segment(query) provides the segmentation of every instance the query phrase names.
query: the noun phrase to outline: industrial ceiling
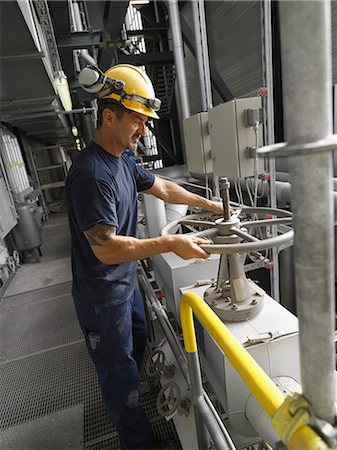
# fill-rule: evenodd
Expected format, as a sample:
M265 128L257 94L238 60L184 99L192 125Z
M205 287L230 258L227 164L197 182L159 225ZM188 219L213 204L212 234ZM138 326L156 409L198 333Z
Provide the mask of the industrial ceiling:
M122 26L128 5L128 1L95 1L79 2L85 10L87 22L87 30L80 32L73 32L71 25L68 1L54 1L36 0L32 2L21 0L0 2L0 47L1 51L0 80L0 118L2 123L15 130L21 130L27 135L46 144L60 142L69 147L73 146L74 138L71 132L72 126L76 125L81 133L83 114L65 114L54 84L55 68L61 69L67 77L71 93L73 109L83 107L86 96L78 86L77 77L78 73L74 64L73 50L84 48L96 56L99 66L104 69L113 63L116 45L120 39Z

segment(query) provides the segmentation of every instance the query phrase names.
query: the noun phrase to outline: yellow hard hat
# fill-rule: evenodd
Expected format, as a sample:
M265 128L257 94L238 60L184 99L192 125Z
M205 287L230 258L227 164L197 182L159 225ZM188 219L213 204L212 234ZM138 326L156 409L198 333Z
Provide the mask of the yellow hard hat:
M101 98L106 99L110 98L116 100L121 103L124 107L128 109L150 117L158 119L159 117L156 112L159 110L161 103L155 96L154 88L150 79L146 74L146 73L134 66L126 64L119 64L121 65L116 65L107 70L104 74L107 78L105 84L107 91L103 88ZM124 86L120 93L112 92L109 88L109 80L121 81L124 82Z

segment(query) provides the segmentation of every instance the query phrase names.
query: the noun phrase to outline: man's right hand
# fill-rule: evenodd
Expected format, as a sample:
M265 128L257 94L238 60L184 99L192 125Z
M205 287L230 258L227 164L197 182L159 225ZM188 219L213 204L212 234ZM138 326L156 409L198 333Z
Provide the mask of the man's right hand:
M211 256L198 245L204 244L208 244L210 241L206 239L197 237L190 235L173 235L169 236L170 242L170 249L176 254L180 257L186 260L194 258L200 258L205 259Z

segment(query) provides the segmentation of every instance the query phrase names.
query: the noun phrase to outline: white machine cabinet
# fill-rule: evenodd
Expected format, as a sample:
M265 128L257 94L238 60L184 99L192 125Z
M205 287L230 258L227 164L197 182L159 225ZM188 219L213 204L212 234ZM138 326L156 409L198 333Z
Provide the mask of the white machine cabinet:
M255 285L254 289L264 296L264 308L255 317L243 322L224 322L229 330L271 378L286 377L298 383L300 382L300 364L298 330L298 322L297 318L266 294L262 289ZM227 413L231 424L236 433L249 437L264 435L260 430L255 430L247 419L247 402L251 395L248 389L231 364L206 330L202 328L202 336L198 336L198 342L200 355L203 361L203 367L206 375L213 387L217 398ZM202 298L208 286L203 286L191 289ZM260 407L256 404L255 415L261 414ZM181 295L192 288L181 288ZM201 349L199 343L203 342Z

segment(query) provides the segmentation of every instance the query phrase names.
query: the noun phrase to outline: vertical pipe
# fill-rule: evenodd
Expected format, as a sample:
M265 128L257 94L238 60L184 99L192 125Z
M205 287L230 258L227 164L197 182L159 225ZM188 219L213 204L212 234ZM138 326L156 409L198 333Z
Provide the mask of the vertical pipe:
M203 62L202 46L201 41L201 36L199 14L198 1L193 1L192 3L194 30L196 46L196 50L197 62L199 77L201 97L202 111L207 111L206 96L205 78Z
M206 25L205 11L204 0L195 0L198 5L199 12L200 30L201 41L202 51L202 60L204 80L204 85L206 100L206 104L207 110L211 109L213 106L210 71L207 34ZM219 179L218 175L213 174L213 191L216 197L220 199L219 186ZM206 173L206 187L208 187L208 179Z
M335 416L335 381L334 377L335 353L333 340L334 334L334 264L333 251L334 245L333 226L332 179L332 152L319 152L289 158L290 177L292 188L292 199L293 221L295 232L295 277L300 336L301 368L303 391L306 398L310 401L317 416L333 424ZM325 0L306 2L300 1L280 2L282 63L285 133L288 144L304 144L326 138L332 131L331 84L331 29L330 2Z
M206 426L199 411L198 403L203 397L203 391L201 379L201 375L198 355L197 351L192 353L187 352L187 358L191 379L191 392L192 402L194 406L194 411L196 426L198 442L198 446L199 450L205 450L209 448L208 435Z
M271 0L265 0L262 5L263 10L261 12L263 15L263 32L264 66L265 80L268 90L268 94L266 98L266 111L267 121L266 125L267 135L267 145L275 144L274 127L274 113L273 100L274 96L273 85L273 69L272 46L271 12ZM278 248L273 246L272 251L272 258L274 265L273 269L271 271L271 281L272 297L278 302L280 301L279 278L279 261ZM271 157L268 162L269 166L269 171L271 176L270 185L270 204L271 208L277 208L276 193L276 179L275 158ZM272 226L272 235L274 238L277 234L277 226Z
M73 13L73 17L74 23L73 22L74 27L74 31L83 31L83 27L81 17L79 6L77 2L75 1L76 2L72 2Z
M177 77L180 101L181 105L182 119L190 117L190 111L186 77L184 56L183 51L183 46L181 28L178 4L177 0L168 0L169 12L169 17L173 40L173 49L175 65Z
M199 8L200 25L201 37L203 64L206 98L207 109L211 108L213 107L212 96L211 81L209 61L208 46L206 24L205 13L204 0L198 0Z

